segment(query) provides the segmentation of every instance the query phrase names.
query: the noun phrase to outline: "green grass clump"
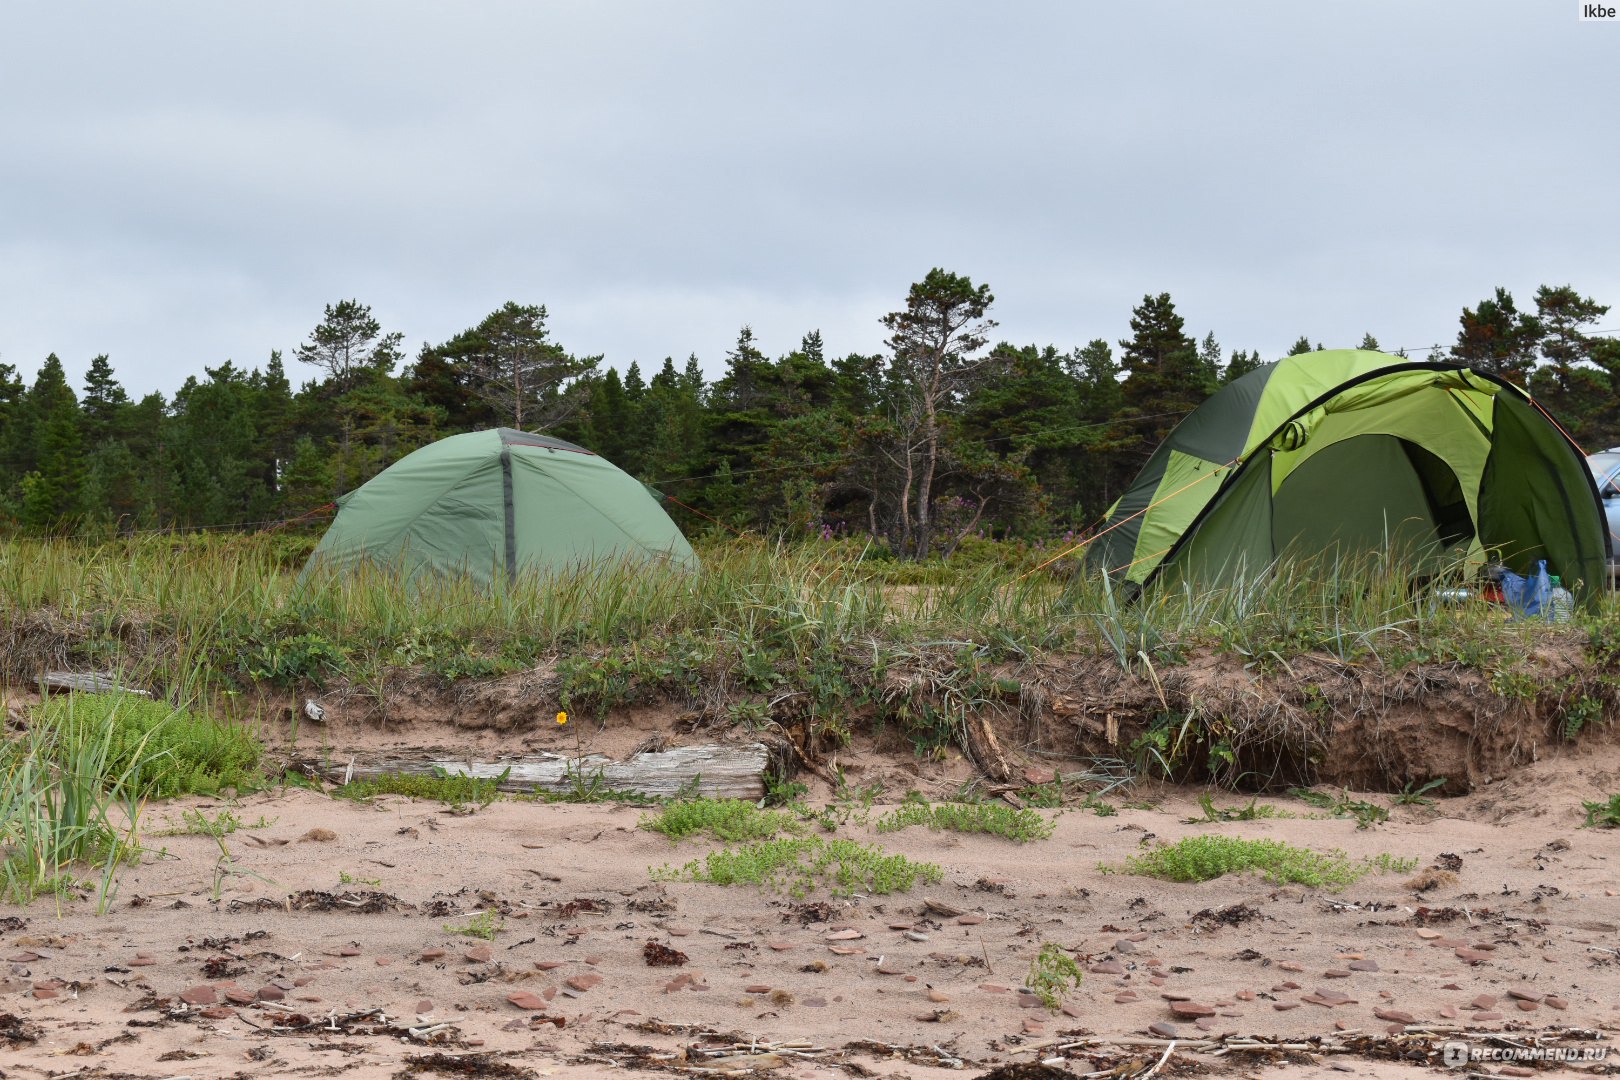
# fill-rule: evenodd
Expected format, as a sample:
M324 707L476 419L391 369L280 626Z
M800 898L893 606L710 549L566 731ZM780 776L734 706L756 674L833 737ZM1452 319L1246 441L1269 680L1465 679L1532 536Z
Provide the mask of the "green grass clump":
M696 834L707 834L727 843L771 839L782 833L796 830L797 822L786 812L763 810L746 800L700 797L670 802L655 815L642 818L641 827L657 832L677 841Z
M265 779L257 769L263 752L260 743L245 730L135 695L103 694L72 694L47 700L34 711L33 723L55 732L63 753L72 754L85 744L105 744L104 772L109 776L129 774L140 796L170 798L189 794L215 795L228 786L247 791L263 785Z
M1615 828L1620 826L1620 793L1609 797L1608 802L1596 801L1583 801L1583 808L1587 815L1585 827Z
M1077 988L1081 985L1083 975L1078 963L1058 945L1044 942L1037 956L1032 960L1025 983L1050 1011L1057 1011L1061 1006L1063 996L1070 987Z
M993 834L1021 843L1048 838L1056 826L1033 809L1017 809L998 803L950 803L934 805L918 802L909 802L877 819L875 826L879 832L895 831L913 826L922 825L934 830Z
M1127 858L1125 872L1178 882L1203 882L1231 873L1258 872L1277 884L1296 883L1312 887L1343 888L1370 872L1404 872L1416 867L1416 860L1383 855L1354 862L1340 850L1321 853L1272 840L1245 839L1220 835L1204 835L1185 838L1174 844L1159 844L1145 854Z
M917 882L936 883L943 877L939 865L915 862L899 855L889 855L878 847L840 838L801 837L758 841L736 848L726 847L678 868L667 866L650 870L654 880L700 882L721 885L749 884L788 892L800 898L824 883L837 896L858 892L879 895L910 890Z

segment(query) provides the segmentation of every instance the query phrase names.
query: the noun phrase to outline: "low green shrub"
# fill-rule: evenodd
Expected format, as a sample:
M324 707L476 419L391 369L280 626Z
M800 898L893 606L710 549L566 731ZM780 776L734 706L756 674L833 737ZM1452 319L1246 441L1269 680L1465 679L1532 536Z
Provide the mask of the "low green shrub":
M787 812L763 810L748 801L700 797L674 801L665 805L657 814L641 819L641 827L664 835L677 841L696 834L707 834L725 842L771 839L784 832L796 831L798 824Z
M1343 888L1370 872L1404 872L1416 867L1416 860L1383 855L1355 862L1339 850L1321 853L1273 840L1247 839L1213 834L1187 837L1174 844L1161 843L1143 855L1127 858L1125 872L1178 882L1203 882L1231 873L1258 872L1277 884L1296 883L1312 887Z
M391 774L355 780L332 791L333 796L360 801L367 801L381 795L401 795L409 798L436 801L455 807L474 805L485 807L501 798L500 786L510 773L509 768L496 777L483 778L462 774L450 774L436 767L432 775Z
M878 818L874 826L882 833L920 825L936 830L972 833L989 833L1021 843L1048 838L1054 830L1055 825L1033 809L1017 809L1001 803L949 803L934 805L918 802L910 802Z
M702 882L719 885L752 884L802 897L824 883L834 894L847 895L857 892L879 895L910 890L916 882L936 883L943 877L939 865L915 862L899 855L889 855L878 847L840 838L801 837L766 840L711 852L701 861L694 860L678 868L667 866L650 870L653 880Z

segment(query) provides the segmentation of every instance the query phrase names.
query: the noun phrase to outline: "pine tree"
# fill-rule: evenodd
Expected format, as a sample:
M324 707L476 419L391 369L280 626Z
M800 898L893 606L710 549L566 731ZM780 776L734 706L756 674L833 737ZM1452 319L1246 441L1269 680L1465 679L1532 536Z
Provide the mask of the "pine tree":
M22 404L29 423L29 443L21 464L23 468L19 517L24 525L37 528L52 527L65 522L81 511L81 491L85 478L85 471L78 404L57 355L49 354Z
M1184 323L1167 292L1157 296L1147 295L1133 311L1130 325L1134 336L1120 343L1122 352L1124 417L1132 419L1135 444L1131 450L1137 465L1146 460L1184 415L1191 412L1214 391L1214 382L1200 362L1197 345L1184 331Z
M1505 289L1498 286L1493 297L1481 301L1475 309L1464 308L1460 318L1460 327L1455 345L1450 349L1450 358L1455 362L1496 374L1522 385L1526 383L1536 364L1538 348L1543 333L1540 320L1531 314L1518 312L1513 296Z
M981 354L996 323L986 315L994 299L987 284L975 286L968 277L935 268L910 288L905 308L885 315L880 321L889 332L890 363L887 380L892 420L897 437L885 452L897 476L890 512L895 523L894 548L902 557L920 560L929 556L936 542L935 485L949 447L947 417L974 386L1004 370L1006 357L994 351ZM953 547L958 536L941 538L945 547Z

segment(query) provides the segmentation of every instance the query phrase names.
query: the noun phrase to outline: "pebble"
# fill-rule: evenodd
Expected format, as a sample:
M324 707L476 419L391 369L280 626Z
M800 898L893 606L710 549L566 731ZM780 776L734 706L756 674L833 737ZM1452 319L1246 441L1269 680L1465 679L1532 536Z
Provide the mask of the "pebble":
M375 958L375 962L377 966L387 966L391 965L392 961L391 957L380 956Z
M1475 1013L1472 1018L1475 1022L1481 1022L1498 1021L1503 1019L1503 1014L1496 1011L1481 1011Z
M969 914L960 916L956 921L959 925L970 926L982 924L985 920L984 916Z
M1124 974L1126 970L1123 964L1116 960L1108 959L1093 965L1087 970L1094 974L1115 975Z
M1528 1012L1537 1011L1540 1007L1538 1002L1532 1000L1518 999L1517 1006L1521 1011Z
M1442 1017L1448 1019L1455 1019L1459 1014L1459 1010L1454 1006L1446 1005L1440 1007L1439 1012Z
M156 959L149 956L141 955L137 955L136 957L126 962L128 966L133 967L152 966L158 963Z
M927 998L930 1002L939 1003L944 1003L950 1000L948 995L936 990L930 989L927 993Z
M992 993L1008 993L1011 988L996 984L987 983L979 985L979 989Z
M187 988L179 994L180 999L188 1004L201 1005L212 1005L218 1001L218 995L214 987L206 985L200 985Z
M526 1011L541 1011L547 1008L546 1002L538 996L528 991L519 991L508 995L507 1001L519 1009Z
M59 991L55 989L42 987L39 987L32 990L32 996L37 999L44 1000L53 999L59 996Z
M1538 1002L1542 1000L1543 995L1535 990L1527 988L1515 988L1507 991L1507 996L1514 999L1522 1001Z
M837 955L859 955L866 951L860 947L833 945L827 945L828 950Z
M339 949L336 954L340 957L355 957L361 955L361 949L351 946L347 946Z
M824 935L824 940L829 941L845 941L863 938L864 936L861 932L852 928L848 928L842 930L834 931Z
M415 1010L418 1015L427 1015L432 1013L434 1009L434 1005L432 1001L428 999L423 999L416 1003Z
M1415 1018L1411 1013L1396 1009L1374 1008L1373 1012L1376 1017L1387 1022L1403 1025L1409 1025L1415 1023Z
M1379 972L1380 968L1376 961L1361 959L1357 959L1350 962L1347 966L1351 971L1366 972Z
M229 987L224 992L225 1000L232 1003L242 1005L252 1004L257 998L253 992L237 987Z
M1418 937L1427 940L1435 940L1442 936L1440 932L1432 929L1418 929L1416 933Z
M557 968L563 966L563 961L551 961L535 961L534 966L537 970L544 971L549 971Z
M492 949L488 946L480 945L467 950L464 956L467 961L475 963L482 963L489 962L492 957Z
M431 961L443 958L446 954L445 950L440 948L430 948L422 951L419 958L423 961Z
M285 992L278 987L267 985L258 990L256 995L259 1000L266 1001L280 1001L285 999Z
M825 999L817 997L805 998L802 1005L812 1008L822 1008L826 1007L827 1003Z
M1480 994L1473 999L1468 1003L1470 1008L1477 1010L1487 1010L1493 1008L1498 1000L1493 996L1484 994Z
M1172 1001L1169 1005L1170 1011L1178 1017L1189 1018L1195 1018L1210 1017L1215 1015L1215 1010L1209 1006L1191 1001Z
M1082 1014L1080 1006L1074 1003L1065 1003L1060 1007L1063 1014L1072 1018L1080 1018Z
M1157 1022L1150 1025L1148 1029L1150 1033L1161 1038L1170 1039L1174 1039L1178 1037L1179 1029L1173 1024L1162 1022Z
M1302 966L1296 963L1289 961L1279 963L1278 967L1282 970L1292 972L1300 972L1304 970Z
M1031 1019L1025 1019L1022 1025L1023 1033L1027 1035L1038 1035L1044 1033L1044 1025L1039 1021Z
M773 987L767 984L756 984L745 985L745 992L752 994L762 994L769 993Z
M1569 1004L1567 1000L1560 997L1553 996L1549 996L1545 998L1543 1003L1554 1009L1562 1011L1567 1009Z
M1237 1000L1247 1002L1253 1002L1256 998L1256 993L1250 990L1240 990L1234 995Z
M603 981L603 976L593 973L584 973L572 976L565 980L565 985L578 992L585 992L598 985Z
M237 1015L233 1010L227 1007L217 1005L202 1009L199 1015L208 1019L226 1019Z
M1477 965L1493 958L1491 952L1467 948L1458 948L1453 951L1457 958L1471 965Z
M1334 979L1349 978L1351 974L1349 970L1335 969L1330 969L1324 972L1324 977Z
M1300 1007L1300 1002L1274 1002L1272 1007L1277 1011L1289 1011Z
M1162 991L1160 997L1169 1002L1186 1001L1191 1000L1191 995L1186 993L1171 991Z
M796 943L778 940L768 942L767 947L774 951L788 951L798 947Z

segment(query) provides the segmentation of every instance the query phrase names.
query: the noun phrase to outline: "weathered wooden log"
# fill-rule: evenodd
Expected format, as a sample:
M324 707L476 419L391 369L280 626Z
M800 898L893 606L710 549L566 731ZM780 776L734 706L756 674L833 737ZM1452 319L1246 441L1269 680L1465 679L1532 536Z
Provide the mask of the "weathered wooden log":
M47 672L40 680L41 692L125 693L146 697L151 697L149 692L122 686L108 673L89 673Z
M498 786L501 791L570 793L578 789L638 793L661 799L687 790L709 797L760 799L765 793L770 754L764 743L686 746L664 751L638 753L622 763L597 754L576 759L551 753L520 756L492 762L471 762L464 760L384 760L323 768L321 772L329 781L342 782L391 775L454 775L493 779L505 776Z

